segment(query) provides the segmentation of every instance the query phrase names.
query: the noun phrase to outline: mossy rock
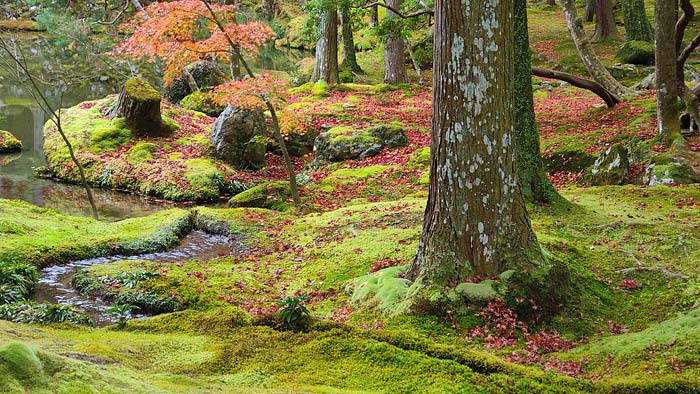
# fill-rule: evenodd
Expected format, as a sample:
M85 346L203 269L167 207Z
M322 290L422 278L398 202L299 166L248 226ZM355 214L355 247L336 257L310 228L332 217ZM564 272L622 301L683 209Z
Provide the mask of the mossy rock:
M653 163L648 166L641 178L642 183L650 186L666 184L687 184L694 183L693 170L686 164L675 162L667 162L669 163L661 164Z
M548 172L568 171L576 173L581 171L594 164L595 160L595 157L589 153L582 147L565 147L556 150L542 157L543 163Z
M350 126L345 126L333 127L326 132L319 135L316 139L314 147L316 154L315 161L320 162L325 161L329 161L333 162L354 159L362 159L374 156L380 153L382 149L386 147L393 148L401 147L407 145L409 141L401 127L397 125L382 125L369 128L362 130L357 130Z
M40 386L45 379L43 364L37 355L36 351L23 342L11 342L0 347L0 388L5 392L13 392L23 387L27 388Z
M587 171L585 179L588 184L596 186L611 185L621 185L628 182L629 164L628 151L624 146L617 144L606 149L596 160L592 168Z
M225 110L225 106L216 104L213 102L209 93L199 90L199 91L191 93L180 101L180 105L188 109L206 114L207 116L217 117Z
M284 211L289 209L294 205L289 201L291 194L291 189L288 181L275 181L264 183L251 188L232 197L229 201L229 206L233 208L246 207L250 207L263 208Z
M0 130L0 154L20 152L22 148L22 145L21 141L8 131Z
M265 155L269 138L263 112L259 109L250 110L238 107L228 106L217 119L212 128L210 143L214 150L215 156L227 163L242 169L258 169L266 165Z
M220 85L226 81L226 75L215 62L202 60L188 65L186 69L191 74L199 89ZM164 97L172 103L178 103L187 96L192 93L192 90L187 82L187 78L183 75L178 78L170 82L164 89Z
M617 58L624 62L622 63L640 65L653 65L654 63L655 53L654 44L649 42L641 41L626 41L617 52Z

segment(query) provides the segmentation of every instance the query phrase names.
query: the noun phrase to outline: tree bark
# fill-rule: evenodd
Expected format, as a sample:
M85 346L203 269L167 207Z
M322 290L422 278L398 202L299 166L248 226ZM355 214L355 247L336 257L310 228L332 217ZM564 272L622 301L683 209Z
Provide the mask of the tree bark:
M644 0L621 0L625 30L625 41L637 41L654 42L654 34L650 23L646 15Z
M585 4L583 20L585 21L583 22L593 22L595 15L596 0L587 0Z
M569 83L573 86L591 91L605 101L606 105L610 108L619 103L620 101L597 82L588 80L575 75L553 70L545 69L537 67L532 67L532 74L539 77L561 80Z
M557 192L549 181L541 159L539 135L535 118L532 85L532 72L527 20L527 0L514 0L514 14L515 52L514 72L515 106L515 138L517 154L517 168L518 178L522 194L526 201L550 202L557 196Z
M363 71L360 67L357 62L355 44L353 34L353 25L349 6L345 5L341 5L341 11L340 20L342 29L342 33L344 57L343 61L341 65L341 69L348 69L355 73L362 73Z
M166 125L163 123L160 110L161 98L159 93L144 80L139 78L132 78L127 80L119 96L117 103L110 112L109 118L123 117L127 128L137 134L146 134L151 135L164 133L168 131Z
M614 16L612 0L596 0L596 17L595 32L592 38L593 43L607 39L619 39L620 35L617 29Z
M337 29L338 21L337 11L334 7L333 9L325 10L319 22L319 30L320 36L316 44L315 65L311 79L312 82L323 80L330 84L335 84L339 82L338 71L338 33Z
M676 45L656 45L655 52L656 74L658 131L665 144L669 146L678 134L680 127L679 123L678 100L677 61ZM656 39L658 43L667 43L674 42L676 34L675 26L677 18L678 0L667 0L665 1L656 1L655 8L655 21Z
M583 63L591 77L601 85L617 99L621 100L626 96L639 94L637 92L626 87L617 81L601 63L594 50L583 29L583 25L577 14L575 0L561 0L560 3L567 20L567 25Z
M407 82L405 62L405 51L403 38L397 33L395 35L391 35L386 39L385 48L385 57L384 55L385 66L384 83L393 84L399 84ZM400 10L403 0L386 0L386 4L396 10ZM387 20L399 17L395 13L387 8L386 13Z
M417 254L407 274L416 285L444 287L474 276L489 277L510 268L521 271L545 260L533 233L518 184L515 165L513 35L511 22L512 0L472 2L467 6L459 0L437 0L435 4L435 28L431 162L429 193Z
M374 5L376 6L371 7L369 17L370 15L370 20L369 25L370 23L370 28L377 28L379 19L378 14L378 6Z

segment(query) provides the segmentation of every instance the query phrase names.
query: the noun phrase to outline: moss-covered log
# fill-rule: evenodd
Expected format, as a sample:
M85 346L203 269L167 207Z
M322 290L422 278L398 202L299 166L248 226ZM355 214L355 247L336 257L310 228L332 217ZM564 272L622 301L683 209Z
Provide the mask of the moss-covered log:
M121 92L116 105L110 112L109 118L124 117L126 125L128 129L137 134L162 134L168 132L168 128L162 119L160 110L161 98L160 94L146 81L140 78L130 78L125 84Z

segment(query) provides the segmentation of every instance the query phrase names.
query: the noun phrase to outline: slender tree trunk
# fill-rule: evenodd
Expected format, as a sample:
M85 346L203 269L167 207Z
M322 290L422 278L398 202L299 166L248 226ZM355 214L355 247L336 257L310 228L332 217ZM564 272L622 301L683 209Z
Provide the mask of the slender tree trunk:
M357 62L353 32L353 26L349 6L341 6L341 13L340 18L342 30L343 47L344 55L344 59L341 65L341 69L347 69L359 74L363 72Z
M556 5L556 0L547 0L547 4L552 6Z
M678 91L677 70L677 60L676 45L656 45L655 52L656 74L658 131L667 147L679 133ZM675 42L675 25L677 18L678 0L661 0L655 2L655 21L656 39L658 43L664 43Z
M311 79L312 82L323 80L330 84L338 83L338 42L337 33L338 17L335 8L324 12L319 24L320 37L316 44L315 65Z
M625 41L637 41L654 42L654 34L650 23L646 15L644 0L621 0L625 30Z
M544 259L531 227L517 180L515 162L513 36L511 24L512 0L470 2L467 7L461 0L436 0L435 5L435 28L431 162L429 194L417 254L407 276L414 279L416 284L443 288L475 275L487 277L511 268L521 271Z
M595 14L596 0L587 0L585 4L584 12L584 16L583 18L584 22L593 22Z
M576 9L575 0L561 0L560 3L567 20L567 25L583 63L591 77L619 100L629 95L637 95L637 92L626 87L617 81L601 63L594 50L584 31L582 22L578 17Z
M385 67L384 82L390 84L397 84L406 83L407 79L405 67L405 51L403 38L399 36L390 36L386 39L385 48ZM387 0L385 4L399 11L403 0ZM399 17L387 8L386 13L387 20Z
M379 21L378 12L378 6L374 5L376 6L371 7L369 17L370 15L370 28L374 28L378 26Z
M274 0L262 0L262 12L263 16L266 20L271 21L277 16L277 2Z
M531 75L532 71L527 22L527 0L514 0L514 11L515 55L514 69L515 109L515 138L517 154L517 170L520 187L526 201L550 202L557 194L547 177L540 155L540 142L535 117Z
M579 77L575 75L553 70L545 69L536 67L532 67L532 74L539 77L554 79L568 82L573 86L591 91L603 99L608 107L613 107L620 102L620 101L602 86L596 82Z
M596 0L596 25L595 32L592 38L593 43L607 39L619 39L620 35L617 29L614 16L612 0Z

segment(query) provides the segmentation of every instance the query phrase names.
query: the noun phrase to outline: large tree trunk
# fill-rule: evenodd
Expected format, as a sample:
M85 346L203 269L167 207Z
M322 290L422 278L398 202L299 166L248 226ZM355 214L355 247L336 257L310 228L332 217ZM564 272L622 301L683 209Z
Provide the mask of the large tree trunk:
M614 16L612 0L596 0L596 24L595 32L592 38L593 43L607 39L619 39L620 35L617 29Z
M330 84L338 83L338 33L337 29L338 21L337 11L335 8L324 11L319 23L319 28L320 36L316 44L315 65L311 79L312 82L323 80Z
M543 255L531 228L524 201L518 185L515 164L513 36L511 24L512 0L472 2L467 6L459 0L437 0L435 4L435 29L431 158L429 194L417 254L407 274L416 284L441 288L474 276L488 277L513 267L520 272L544 261Z
M654 42L654 34L650 23L646 15L644 0L621 0L625 30L625 41L639 41Z
M567 26L573 39L580 56L585 66L591 77L619 100L629 95L637 95L637 92L626 87L617 81L601 63L594 50L583 29L583 25L577 14L575 0L561 0L560 2L567 21Z
M656 45L655 51L656 73L658 130L665 143L669 145L678 133L680 128L679 124L677 78L677 60L676 45ZM658 43L669 43L674 42L676 33L675 28L678 6L678 0L656 1L655 8L655 21L656 39Z
M351 70L352 72L359 73L363 72L357 62L353 32L353 26L349 6L343 5L341 9L341 21L343 45L344 59L341 65L341 68Z
M517 155L517 170L520 187L526 201L548 202L554 199L557 194L547 177L540 155L540 142L535 117L532 86L532 71L527 22L527 0L514 0L514 22L515 44L514 80L515 98L515 136Z
M385 67L384 82L390 84L399 84L407 82L405 62L405 54L404 41L401 36L390 36L386 39L385 48ZM387 0L385 4L399 11L403 0ZM386 18L389 19L398 18L398 16L387 8L386 13Z
M584 22L593 22L595 14L596 0L586 0L584 11L584 14L583 18Z
M168 131L167 126L163 123L160 110L161 98L160 94L144 80L140 78L132 78L127 80L121 92L117 103L110 112L109 118L123 117L126 125L133 133L153 135L154 134L161 134Z

